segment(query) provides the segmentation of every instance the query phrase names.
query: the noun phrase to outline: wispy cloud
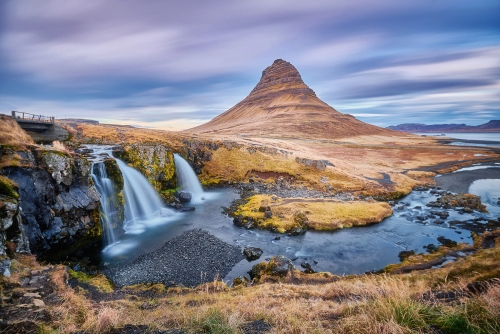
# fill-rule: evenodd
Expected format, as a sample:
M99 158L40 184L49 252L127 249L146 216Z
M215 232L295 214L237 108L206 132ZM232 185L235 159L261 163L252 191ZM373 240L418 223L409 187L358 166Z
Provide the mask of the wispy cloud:
M468 123L478 124L493 118L500 119L500 27L497 14L500 10L499 1L459 2L450 0L409 2L359 0L355 2L318 0L309 2L290 0L267 1L261 0L238 1L218 0L207 2L188 0L181 2L152 0L146 2L113 0L81 1L46 0L43 5L33 0L19 1L7 0L0 3L0 73L3 79L0 83L0 113L16 109L65 117L87 117L109 122L175 129L190 127L207 121L245 97L259 80L260 72L276 58L288 60L298 68L307 84L325 101L340 111L351 113L363 120L383 126L409 121L424 123L462 120L469 114Z

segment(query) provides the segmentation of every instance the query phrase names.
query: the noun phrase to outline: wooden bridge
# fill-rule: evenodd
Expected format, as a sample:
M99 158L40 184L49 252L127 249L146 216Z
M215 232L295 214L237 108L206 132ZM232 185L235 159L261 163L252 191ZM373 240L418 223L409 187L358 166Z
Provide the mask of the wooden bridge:
M51 116L36 115L29 113L16 111L12 111L12 119L16 121L20 126L24 130L32 137L35 142L49 143L56 140L63 141L68 139L68 132L55 123L55 117Z

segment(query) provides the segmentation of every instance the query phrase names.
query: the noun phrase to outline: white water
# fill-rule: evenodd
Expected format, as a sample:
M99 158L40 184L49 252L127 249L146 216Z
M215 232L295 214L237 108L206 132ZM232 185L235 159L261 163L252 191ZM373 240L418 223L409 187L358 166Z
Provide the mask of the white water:
M115 241L115 235L113 229L113 224L116 214L116 206L111 199L116 191L112 180L107 177L105 166L103 163L92 164L92 179L100 196L101 209L102 213L100 217L103 228L105 239L105 246L112 245Z
M176 173L178 184L181 190L189 192L192 194L192 198L191 203L195 204L201 202L204 198L204 192L202 187L194 171L191 167L187 161L177 154L174 154L174 157L176 169Z
M115 236L114 229L121 227L126 234L138 234L143 232L149 227L154 227L172 220L165 218L173 215L172 211L166 208L154 189L144 176L138 171L130 167L122 161L113 157L111 153L112 146L90 146L86 146L94 150L94 154L91 159L94 163L92 170L92 177L100 195L101 209L101 221L105 236L105 247L104 252L115 255L117 255L129 249L134 247L136 243L132 239L125 242L119 241ZM123 192L124 200L124 221L118 221L116 216L117 212L118 204L113 201L113 196L116 192L116 188L113 184L112 180L107 177L105 166L103 162L108 157L115 159L123 176L124 182Z
M147 180L140 172L129 166L119 159L115 159L122 173L124 180L124 187L123 192L125 204L125 220L123 224L123 228L126 232L135 234L143 232L148 225L158 223L158 218L172 215L171 211L165 207L155 190Z

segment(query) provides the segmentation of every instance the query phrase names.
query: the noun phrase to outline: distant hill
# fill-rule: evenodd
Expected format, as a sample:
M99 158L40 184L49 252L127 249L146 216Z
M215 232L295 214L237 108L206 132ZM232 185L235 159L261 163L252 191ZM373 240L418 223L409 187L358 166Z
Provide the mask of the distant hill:
M484 124L476 126L471 126L464 124L439 124L427 125L423 124L409 123L386 127L388 129L406 132L500 132L500 120L491 120Z
M392 131L362 122L351 115L340 113L318 98L313 90L305 84L296 68L288 62L278 59L263 71L260 81L247 97L230 109L216 117L207 123L184 131L192 133L239 135L285 137L316 139L327 139L347 137L362 135L396 135Z

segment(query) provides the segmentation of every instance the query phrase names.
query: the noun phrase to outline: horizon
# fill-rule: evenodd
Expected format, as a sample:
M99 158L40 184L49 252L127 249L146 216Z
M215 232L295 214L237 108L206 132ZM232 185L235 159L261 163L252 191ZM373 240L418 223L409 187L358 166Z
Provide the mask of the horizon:
M406 123L479 125L500 118L500 24L498 17L500 2L492 0L475 3L448 0L405 3L389 0L375 3L365 0L354 3L321 1L308 2L293 1L233 3L225 0L209 3L142 2L108 0L97 3L52 1L39 5L33 1L18 2L10 0L0 3L0 73L4 79L0 84L0 113L9 114L13 110L62 118L87 118L104 123L178 131L205 123L245 98L259 81L262 71L280 57L296 67L305 83L325 102L340 112L350 114L365 122L384 127Z

